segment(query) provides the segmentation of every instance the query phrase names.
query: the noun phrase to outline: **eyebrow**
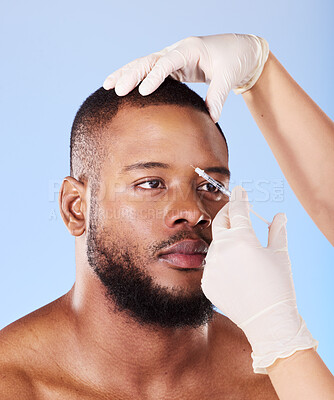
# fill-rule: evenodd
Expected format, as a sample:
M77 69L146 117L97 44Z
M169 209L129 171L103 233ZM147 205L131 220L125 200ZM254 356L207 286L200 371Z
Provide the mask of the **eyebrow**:
M165 169L170 169L171 165L166 163L151 161L146 162L142 161L140 161L133 164L127 165L122 168L120 172L121 173L126 173L134 170L138 170L140 169L144 170L148 170L160 168ZM213 166L205 169L205 172L210 173L219 173L223 175L229 179L231 175L231 174L228 168L221 166Z

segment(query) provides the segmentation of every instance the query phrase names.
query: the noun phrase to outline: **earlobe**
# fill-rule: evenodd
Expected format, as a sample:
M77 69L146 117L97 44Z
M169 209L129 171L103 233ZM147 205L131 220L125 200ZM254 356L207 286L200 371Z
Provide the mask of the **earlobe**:
M60 189L59 196L59 202L60 212L63 220L67 228L72 235L77 237L82 235L85 231L85 225L86 221L85 214L86 210L85 195L85 185L81 182L78 181L74 178L69 176L64 179Z

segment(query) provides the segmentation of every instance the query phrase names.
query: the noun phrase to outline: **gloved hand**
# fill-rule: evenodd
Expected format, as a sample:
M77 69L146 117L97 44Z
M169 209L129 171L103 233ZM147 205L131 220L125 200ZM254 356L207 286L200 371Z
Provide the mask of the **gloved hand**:
M269 47L267 42L263 39L253 35L235 34L223 34L201 37L189 37L148 56L137 59L124 66L108 76L103 85L105 89L115 88L116 93L121 96L128 93L142 81L138 91L143 95L147 95L155 91L168 75L180 81L187 82L204 82L210 85L207 92L206 103L213 121L217 122L220 116L223 105L231 89L238 94L250 89L256 82L262 71L269 54Z
M269 228L268 247L263 247L258 240L252 227L249 215L249 205L246 192L240 186L233 189L231 199L218 213L214 219L212 227L213 239L207 253L202 282L202 289L206 297L232 321L243 330L252 348L253 369L255 373L267 373L266 368L274 363L276 359L291 356L295 351L311 348L317 348L318 342L313 339L297 309L295 292L292 277L291 266L287 247L286 220L285 214L280 213L275 216Z

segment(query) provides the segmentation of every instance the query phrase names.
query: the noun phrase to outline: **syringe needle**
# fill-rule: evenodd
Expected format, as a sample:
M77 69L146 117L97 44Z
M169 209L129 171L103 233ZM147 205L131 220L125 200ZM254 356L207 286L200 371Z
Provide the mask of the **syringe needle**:
M270 223L256 212L251 208L248 210L253 213L255 215L260 219L265 222L269 227L270 225Z

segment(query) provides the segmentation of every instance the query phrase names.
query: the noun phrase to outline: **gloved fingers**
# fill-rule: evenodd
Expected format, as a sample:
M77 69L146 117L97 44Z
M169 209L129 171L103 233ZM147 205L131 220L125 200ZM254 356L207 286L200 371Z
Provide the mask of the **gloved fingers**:
M107 77L102 86L107 90L115 88L117 95L122 96L127 94L135 88L149 73L157 61L161 56L157 53L153 53L147 56L139 58L129 63L117 70Z
M250 204L249 206L247 191L240 186L237 186L232 189L229 210L229 215L231 228L252 228L249 212Z
M103 88L106 90L113 89L115 88L116 83L121 76L123 72L123 70L124 69L120 68L119 69L115 71L106 78L103 84Z
M286 251L288 246L287 239L287 234L286 227L287 219L285 213L279 213L274 216L272 223L269 228L268 241L268 245L267 247L272 249L276 251Z
M107 90L114 88L118 95L126 95L142 81L139 87L139 93L143 95L148 95L155 91L165 79L169 75L180 81L195 82L209 82L205 71L202 71L198 64L200 59L204 59L203 50L202 39L193 37L181 40L169 46L158 52L153 53L145 57L139 58L127 64L107 77L102 86Z
M138 85L141 80L138 71L128 71L125 73L123 72L122 76L118 79L115 85L115 91L118 96L124 96L128 94L130 92Z
M212 222L212 231L213 239L215 239L215 234L220 230L230 229L229 205L229 204L231 204L229 202L223 206L219 211L214 218Z
M230 90L228 87L224 87L219 81L213 78L209 86L206 97L205 101L210 113L212 119L215 123L219 120L222 110L224 104Z
M148 95L155 91L165 79L168 76L172 73L184 67L186 63L185 59L181 52L175 49L165 55L158 59L158 60L149 73L140 85L139 87L139 91L141 95Z

